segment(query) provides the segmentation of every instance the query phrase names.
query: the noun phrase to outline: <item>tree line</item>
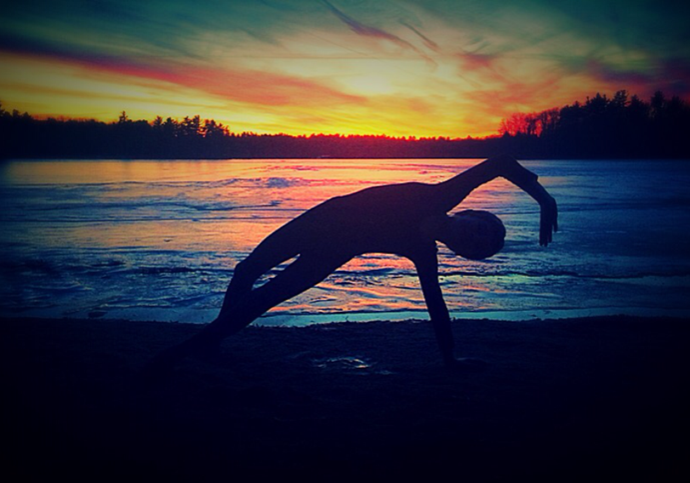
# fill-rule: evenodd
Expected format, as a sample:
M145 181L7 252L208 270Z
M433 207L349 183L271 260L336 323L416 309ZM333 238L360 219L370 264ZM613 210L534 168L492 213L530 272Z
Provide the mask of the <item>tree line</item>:
M522 151L533 157L572 158L690 158L690 105L677 96L668 98L658 90L647 103L634 94L631 98L625 90L620 90L611 98L598 93L584 102L531 114L517 113L502 121L499 132L516 140Z
M423 138L376 135L332 135L318 134L295 136L284 134L232 133L228 127L214 120L202 119L198 115L180 120L157 117L152 121L131 120L124 111L115 122L108 123L92 120L62 119L37 119L26 113L4 111L0 103L0 158L146 158L151 159L272 158L441 158L486 157L506 152L525 158L690 158L690 105L677 97L667 98L659 91L647 102L620 90L612 98L599 94L583 102L535 113L517 113L503 120L496 135L483 138L457 138L439 137Z

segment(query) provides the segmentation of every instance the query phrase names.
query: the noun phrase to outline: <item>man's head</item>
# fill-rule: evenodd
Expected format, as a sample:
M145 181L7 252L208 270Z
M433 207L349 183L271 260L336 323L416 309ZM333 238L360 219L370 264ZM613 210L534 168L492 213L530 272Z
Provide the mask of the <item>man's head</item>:
M487 211L466 210L448 217L438 239L458 255L471 260L481 260L493 256L503 248L506 231L504 225L498 217Z

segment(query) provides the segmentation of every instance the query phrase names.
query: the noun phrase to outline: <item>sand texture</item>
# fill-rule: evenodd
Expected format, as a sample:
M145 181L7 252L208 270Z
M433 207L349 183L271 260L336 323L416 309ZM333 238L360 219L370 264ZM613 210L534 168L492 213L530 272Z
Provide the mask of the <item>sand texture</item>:
M187 359L165 380L142 386L138 373L155 353L193 336L200 326L185 324L100 320L0 319L0 342L2 351L4 472L19 475L14 481L316 481L546 481L690 481L690 321L682 319L607 317L551 321L503 322L484 320L458 321L453 324L459 352L488 362L484 370L450 372L442 367L430 326L422 321L330 324L303 328L250 327L223 343L221 354L205 359Z

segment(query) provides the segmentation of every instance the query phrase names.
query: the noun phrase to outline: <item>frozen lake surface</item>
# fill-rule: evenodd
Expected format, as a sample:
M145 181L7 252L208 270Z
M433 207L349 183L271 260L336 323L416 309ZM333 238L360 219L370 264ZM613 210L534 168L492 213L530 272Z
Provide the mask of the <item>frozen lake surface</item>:
M267 234L312 206L328 198L380 184L414 181L434 183L451 177L480 160L344 160L325 160L101 161L11 161L0 164L0 250L0 315L111 318L192 322L207 322L214 319L236 263L248 254ZM484 262L469 262L440 247L442 286L452 316L517 320L620 313L636 315L688 315L690 286L690 162L674 161L524 161L559 202L561 228L548 248L538 246L539 205L503 179L494 181L474 192L459 208L489 209L503 219L508 231L504 252ZM411 262L389 255L371 254L353 260L315 288L278 307L260 320L264 324L298 325L339 320L354 320L426 318L424 302Z

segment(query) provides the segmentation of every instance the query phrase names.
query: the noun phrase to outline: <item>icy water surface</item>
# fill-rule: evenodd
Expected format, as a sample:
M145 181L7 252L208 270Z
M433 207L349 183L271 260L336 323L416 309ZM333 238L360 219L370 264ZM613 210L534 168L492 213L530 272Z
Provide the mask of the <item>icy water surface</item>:
M0 164L0 315L100 317L206 322L214 318L236 263L273 230L322 200L380 184L415 181L432 183L447 179L479 161L475 160L326 160L110 161L11 161ZM441 247L442 287L453 316L515 319L620 313L648 315L688 315L690 276L690 163L681 161L525 161L559 202L561 230L548 248L538 246L538 205L503 179L491 182L472 194L460 207L490 210L502 218L508 231L504 252L485 262L468 262ZM315 288L271 311L261 324L299 324L344 320L425 318L425 306L411 262L390 255L371 254L353 260Z

